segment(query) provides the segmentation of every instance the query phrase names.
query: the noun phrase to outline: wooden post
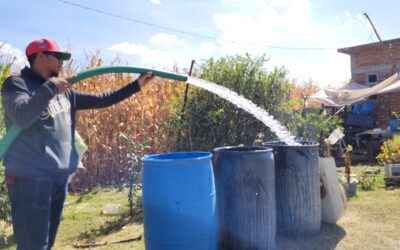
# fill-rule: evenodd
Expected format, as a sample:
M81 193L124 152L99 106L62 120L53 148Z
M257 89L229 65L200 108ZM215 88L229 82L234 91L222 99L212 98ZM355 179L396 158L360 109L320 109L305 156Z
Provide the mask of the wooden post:
M184 101L181 110L179 119L180 121L184 119L184 114L186 106L187 100L188 91L189 87L189 83L186 83L186 86L184 96ZM177 150L181 150L179 148L181 140L181 135L180 130L177 135L177 140L176 144ZM195 62L194 58L191 62L191 67L190 65L189 74L187 75L191 76L192 74L193 67ZM190 134L190 131L189 132Z
M184 100L183 105L181 111L181 117L182 117L185 110L186 105L187 101L187 96L189 87L189 83L186 83L185 93L184 96ZM192 74L193 67L195 62L194 58L191 62L191 64L189 72L189 74L187 75L191 76Z

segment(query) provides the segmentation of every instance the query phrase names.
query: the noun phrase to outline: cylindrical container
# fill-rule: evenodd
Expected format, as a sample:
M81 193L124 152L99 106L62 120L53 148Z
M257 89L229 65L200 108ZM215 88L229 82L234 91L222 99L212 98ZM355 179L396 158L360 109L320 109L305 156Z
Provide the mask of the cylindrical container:
M271 148L261 147L223 147L214 149L214 171L217 196L217 219L218 249L274 249L276 241L276 211L275 188L275 175L273 154Z
M216 204L215 189L211 159L213 154L206 152L179 152L175 153L145 156L142 160L144 164L143 181L143 195L144 227L145 245L147 250L180 250L193 249L197 250L212 249L216 249Z
M306 141L297 141L302 145L287 145L283 142L267 142L262 145L273 148L275 163L277 211L277 231L278 235L294 237L305 236L311 236L320 232L321 220L320 177L318 143Z
M389 122L389 126L391 134L392 133L396 133L397 131L398 121L396 117L390 117Z
M354 178L352 178L348 184L348 193L349 197L353 197L356 196L357 192L357 185L358 181Z

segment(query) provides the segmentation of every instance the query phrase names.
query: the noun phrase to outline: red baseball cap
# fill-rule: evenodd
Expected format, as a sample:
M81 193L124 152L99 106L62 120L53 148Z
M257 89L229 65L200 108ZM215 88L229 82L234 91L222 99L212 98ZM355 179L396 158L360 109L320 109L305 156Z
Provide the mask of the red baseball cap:
M41 52L47 52L45 51L55 52L61 54L61 59L65 60L69 60L71 58L71 54L67 52L60 51L60 50L56 43L52 40L43 38L44 39L37 39L33 41L27 46L26 51L26 55L27 57L34 54Z

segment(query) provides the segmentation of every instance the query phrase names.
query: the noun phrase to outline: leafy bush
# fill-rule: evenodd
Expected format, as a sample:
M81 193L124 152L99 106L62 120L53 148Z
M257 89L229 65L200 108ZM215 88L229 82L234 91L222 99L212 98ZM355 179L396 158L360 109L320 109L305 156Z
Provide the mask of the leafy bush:
M400 135L396 134L397 135L394 135L393 139L385 141L381 147L380 148L380 152L377 156L376 158L380 163L385 164L396 164L400 163Z
M1 88L4 81L10 74L10 70L13 63L13 61L8 62L4 62L0 56L0 88ZM5 134L6 130L5 124L4 121L4 116L1 97L0 95L0 135L2 136Z
M227 101L205 90L191 86L188 100L184 114L182 116L178 113L167 123L166 127L168 131L173 131L173 136L177 137L177 150L210 150L215 147L221 146L242 144L249 145L253 144L259 133L263 133L270 137L273 136L265 125L250 114ZM264 67L266 60L265 56L252 58L250 55L221 58L216 61L212 58L204 62L196 71L196 76L203 79L228 88L250 100L270 113L275 114L281 110L282 105L285 101L289 90L289 86L286 76L286 70L276 68L271 72L267 72ZM178 101L175 106L176 110L180 110L182 103Z
M359 179L359 183L361 190L366 191L370 191L374 190L375 180L375 175L369 174L365 169L360 176Z
M342 119L335 115L327 115L321 108L315 108L307 111L303 110L303 112L295 111L291 113L291 117L287 125L292 133L298 138L309 140L317 142L321 145L320 150L321 155L324 149L325 141L324 141L334 129L341 127Z
M148 140L138 142L139 134L130 136L126 134L123 134L122 137L127 143L127 156L128 160L131 165L125 176L122 181L123 183L128 184L129 191L127 196L129 204L131 217L137 216L135 207L140 207L141 201L142 180L143 166L141 158L147 154L151 153L150 141Z
M5 236L5 226L11 222L11 216L10 203L8 198L6 185L4 182L4 168L2 162L0 162L0 223L3 223L3 225L0 229L0 242L6 243L7 239ZM4 62L0 57L0 89L4 80L9 76L11 67L13 62ZM0 97L0 137L4 136L6 129L4 122L1 95Z
M4 182L4 168L2 164L0 162L0 227L1 225L0 232L0 243L7 243L7 239L5 236L5 229L7 225L11 223L11 212L10 203L8 198L6 185Z

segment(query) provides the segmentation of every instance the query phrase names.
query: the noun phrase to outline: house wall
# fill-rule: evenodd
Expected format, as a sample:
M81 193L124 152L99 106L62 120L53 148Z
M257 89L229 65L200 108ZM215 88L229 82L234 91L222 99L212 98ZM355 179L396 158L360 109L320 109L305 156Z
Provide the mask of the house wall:
M400 69L400 41L397 42L391 44L386 51L382 45L376 46L367 46L364 48L360 48L355 51L350 53L351 57L351 64L352 80L357 83L362 84L368 84L368 75L377 75L377 82L380 82L386 79L395 73L396 71L392 64L395 63L397 68ZM393 112L400 114L400 93L394 93L390 94L385 94L376 96L371 98L375 105L374 114L376 119L377 127L385 128L388 126L390 114Z
M396 112L396 113L400 114L400 93L392 93L390 94L386 94L378 95L376 100L373 100L375 108L374 113L376 119L377 127L385 128L388 127L389 123L389 118L392 112Z

